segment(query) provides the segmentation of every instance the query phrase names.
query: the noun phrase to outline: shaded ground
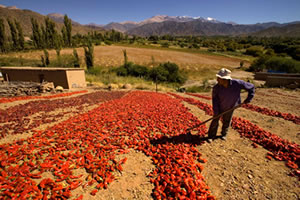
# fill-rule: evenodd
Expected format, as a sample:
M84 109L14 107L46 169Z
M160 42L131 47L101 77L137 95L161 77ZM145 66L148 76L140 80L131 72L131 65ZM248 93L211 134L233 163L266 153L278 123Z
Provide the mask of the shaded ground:
M284 162L266 159L266 155L267 151L261 147L253 148L251 141L245 138L241 138L237 132L231 129L229 133L227 141L217 139L212 144L205 143L196 147L208 161L204 166L203 174L206 182L213 194L219 199L299 199L300 190L298 178L288 176L290 169L286 167ZM154 166L150 158L139 152L131 150L127 153L119 156L117 159L128 158L127 162L123 165L123 169L122 173L114 174L118 179L111 183L106 190L100 190L94 197L89 194L90 188L80 187L72 191L73 197L78 197L83 194L84 199L152 199L151 193L154 186L146 175L153 170ZM286 113L290 113L299 116L300 114L300 91L288 91L280 89L258 89L252 103L255 105L264 107ZM241 108L233 115L247 119L268 131L288 140L299 144L300 138L300 126L285 120L260 114L255 112ZM185 106L189 108L191 113L198 117L201 122L209 118L203 111L192 105L184 103ZM3 138L0 143L7 143L20 138L27 137L27 133L9 138ZM70 117L72 115L66 115L55 123L42 126L38 129L44 129ZM0 105L2 109L28 101L20 101L9 104ZM181 95L199 100L207 103L211 103L211 101L181 94ZM80 112L86 112L95 106L89 106ZM63 109L58 109L53 112L63 112ZM202 95L210 96L210 93L202 93ZM78 171L78 174L84 174L84 171ZM78 108L70 108L76 112ZM84 175L82 179L88 178ZM243 98L247 94L242 94ZM47 178L47 173L43 175ZM209 123L205 125L209 127Z

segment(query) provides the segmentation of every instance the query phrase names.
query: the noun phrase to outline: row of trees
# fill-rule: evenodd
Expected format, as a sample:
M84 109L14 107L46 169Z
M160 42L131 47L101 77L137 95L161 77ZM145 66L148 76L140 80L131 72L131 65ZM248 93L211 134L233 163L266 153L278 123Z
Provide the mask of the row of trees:
M72 27L71 20L65 14L64 19L64 25L61 31L61 34L58 33L56 29L56 24L50 18L46 17L44 22L45 26L38 24L37 20L32 18L31 20L32 28L32 33L31 40L32 38L33 47L37 49L43 49L47 48L51 49L56 48L54 49L59 49L63 47L72 47ZM8 18L6 20L9 26L10 32L10 37L6 35L5 24L5 20L1 18L0 21L0 51L3 53L11 51L20 51L25 50L25 42L22 28L19 22L15 20Z
M6 20L9 26L11 35L11 44L9 44L8 39L8 38L6 35L5 27L5 23L4 19L0 19L0 52L5 53L3 52L7 52L11 50L15 51L20 50L24 50L25 46L25 42L22 28L21 27L20 23L15 20L14 21L8 18Z
M58 33L55 26L56 26L55 22L54 22L48 17L45 18L45 26L38 24L37 20L33 18L31 18L32 30L32 36L31 38L33 42L34 47L38 49L48 48L52 48L59 49L63 47L71 47L72 45L72 24L70 19L65 14L64 19L64 25L61 30L61 34Z

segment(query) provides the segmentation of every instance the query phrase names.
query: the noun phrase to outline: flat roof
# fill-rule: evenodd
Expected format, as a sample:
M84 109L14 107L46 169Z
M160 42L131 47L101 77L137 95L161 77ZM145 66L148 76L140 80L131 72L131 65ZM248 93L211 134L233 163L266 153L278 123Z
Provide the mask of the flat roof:
M60 68L44 67L0 67L0 71L1 69L8 70L31 70L48 71L81 71L85 69L80 68Z

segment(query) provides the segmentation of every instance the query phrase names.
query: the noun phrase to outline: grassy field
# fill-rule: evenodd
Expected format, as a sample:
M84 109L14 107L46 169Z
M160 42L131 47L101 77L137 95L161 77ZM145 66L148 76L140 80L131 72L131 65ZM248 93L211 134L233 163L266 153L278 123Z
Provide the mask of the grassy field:
M113 67L120 66L124 61L123 52L126 48L128 59L129 61L138 64L150 67L153 67L165 62L173 62L177 64L179 68L185 71L188 75L189 80L202 80L213 79L218 69L225 67L234 70L240 66L242 60L246 61L244 66L249 66L249 58L243 56L239 57L236 55L222 54L218 55L214 53L203 50L164 48L152 46L122 45L112 45L110 46L94 46L94 62L95 68L101 68L102 71L107 72ZM41 65L41 57L44 55L43 51L32 51L28 52L21 52L5 54L0 55L0 66L37 66ZM102 75L87 75L87 82L101 82L105 84L112 83L124 83L153 85L154 84L140 79L132 78L117 77L112 74L102 73ZM61 50L60 54L62 58L70 58L73 53L73 48ZM84 52L84 48L76 48L81 61L81 67L85 69ZM49 50L50 63L54 64L58 63L56 52L55 50ZM62 66L54 66L58 68Z

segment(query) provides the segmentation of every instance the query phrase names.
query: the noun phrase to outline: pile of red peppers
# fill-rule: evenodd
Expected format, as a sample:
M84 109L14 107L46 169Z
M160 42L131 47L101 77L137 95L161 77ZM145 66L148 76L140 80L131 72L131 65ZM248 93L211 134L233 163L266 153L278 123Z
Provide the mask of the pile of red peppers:
M71 92L58 94L43 96L27 96L11 97L6 97L0 98L0 103L6 103L11 102L24 100L37 99L49 99L61 97L65 97L70 96L75 94L79 94L89 92L86 90L79 90L81 91L77 91Z
M126 162L126 158L119 160L115 159L117 155L127 153L130 147L151 157L156 168L148 174L149 180L155 187L152 194L154 199L216 199L211 194L201 173L203 169L202 163L207 162L197 150L194 143L185 140L187 129L201 122L181 104L181 100L173 98L165 94L135 91L127 94L120 92L116 92L111 96L107 93L100 95L94 94L94 100L85 97L83 104L89 101L96 103L104 102L96 108L84 114L80 114L42 131L36 129L31 137L0 145L0 199L66 199L70 198L83 199L83 195L74 197L71 192L79 187L87 188L91 195L95 195L110 184L115 178L114 173L122 170L122 165ZM47 106L57 106L61 105L55 100L49 100L44 106L44 101L40 101L32 106L48 112ZM195 136L200 139L206 132L206 126L197 127ZM85 169L85 174L74 174L77 169ZM54 178L43 178L44 173L51 173ZM73 102L80 102L79 97L74 97ZM2 135L12 134L18 131L13 131ZM27 117L22 115L17 119ZM29 109L26 114L32 113ZM71 106L71 102L65 104Z

